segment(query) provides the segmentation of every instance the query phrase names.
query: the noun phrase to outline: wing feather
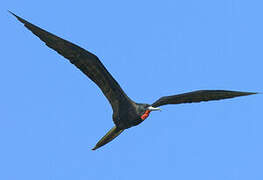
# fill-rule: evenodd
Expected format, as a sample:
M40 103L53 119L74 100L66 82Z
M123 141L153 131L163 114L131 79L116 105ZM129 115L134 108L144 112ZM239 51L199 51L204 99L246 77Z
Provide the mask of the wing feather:
M218 100L223 99L232 98L240 96L244 96L249 95L256 94L258 93L250 92L231 91L225 90L198 90L200 91L195 91L181 94L170 96L166 96L162 97L152 104L153 107L158 107L163 105L172 104L191 103L205 101Z
M132 102L122 89L118 83L107 70L98 58L98 57L84 49L68 41L61 38L38 27L25 20L11 12L9 13L13 14L20 22L22 22L27 29L28 29L43 41L46 45L60 54L66 58L73 64L89 77L92 81L96 83L104 94L110 103L114 111L116 111L120 104L124 103L129 104Z

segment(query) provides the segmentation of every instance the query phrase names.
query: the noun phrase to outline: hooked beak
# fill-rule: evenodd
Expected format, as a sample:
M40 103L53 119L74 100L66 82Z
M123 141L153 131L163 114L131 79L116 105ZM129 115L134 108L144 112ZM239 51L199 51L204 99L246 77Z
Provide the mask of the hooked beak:
M151 106L150 105L147 109L151 111L161 111L161 109L160 108L156 108Z

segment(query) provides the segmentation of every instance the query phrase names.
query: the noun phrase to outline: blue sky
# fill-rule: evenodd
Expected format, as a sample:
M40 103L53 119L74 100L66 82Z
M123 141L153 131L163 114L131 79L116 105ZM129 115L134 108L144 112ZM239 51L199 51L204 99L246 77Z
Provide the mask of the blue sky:
M141 1L137 0L129 1L35 1L31 0L19 1L2 1L0 9L1 33L1 64L0 79L1 83L0 120L0 179L16 180L25 179L30 180L85 179L113 180L156 179L245 180L249 179L258 180L263 179L263 146L262 95L258 95L213 102L164 106L162 112L153 112L145 122L138 126L127 130L113 142L96 151L90 151L98 140L113 126L111 107L96 85L65 59L46 46L6 11L10 10L31 22L92 52L97 55L130 97L135 101L151 103L162 96L202 89L220 89L263 92L262 74L263 60L263 39L262 10L263 2L259 0L205 0Z

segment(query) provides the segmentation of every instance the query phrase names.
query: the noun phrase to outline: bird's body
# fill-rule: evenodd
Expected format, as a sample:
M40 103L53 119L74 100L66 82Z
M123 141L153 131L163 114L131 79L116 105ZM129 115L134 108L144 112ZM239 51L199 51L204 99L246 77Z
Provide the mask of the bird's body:
M107 70L98 58L98 57L86 50L70 42L48 32L30 23L11 12L20 22L26 25L24 26L37 36L48 46L66 58L86 75L95 83L96 83L110 103L113 110L112 118L115 125L96 145L93 149L94 150L108 143L126 129L139 124L145 120L149 115L151 111L160 110L159 106L170 104L188 103L206 101L223 99L254 94L257 93L249 92L219 90L205 90L195 91L187 93L162 97L150 105L151 104L136 103L127 96L118 83Z

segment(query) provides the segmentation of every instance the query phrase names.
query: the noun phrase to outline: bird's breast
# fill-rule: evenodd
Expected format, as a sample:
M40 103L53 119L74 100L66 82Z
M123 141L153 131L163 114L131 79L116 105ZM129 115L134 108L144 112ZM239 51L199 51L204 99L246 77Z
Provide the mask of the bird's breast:
M130 107L126 109L124 109L117 114L114 115L113 118L115 124L118 128L123 129L127 129L133 126L135 126L139 124L145 120L149 115L151 111L150 110L146 110L142 115L138 113L138 112L134 107Z

